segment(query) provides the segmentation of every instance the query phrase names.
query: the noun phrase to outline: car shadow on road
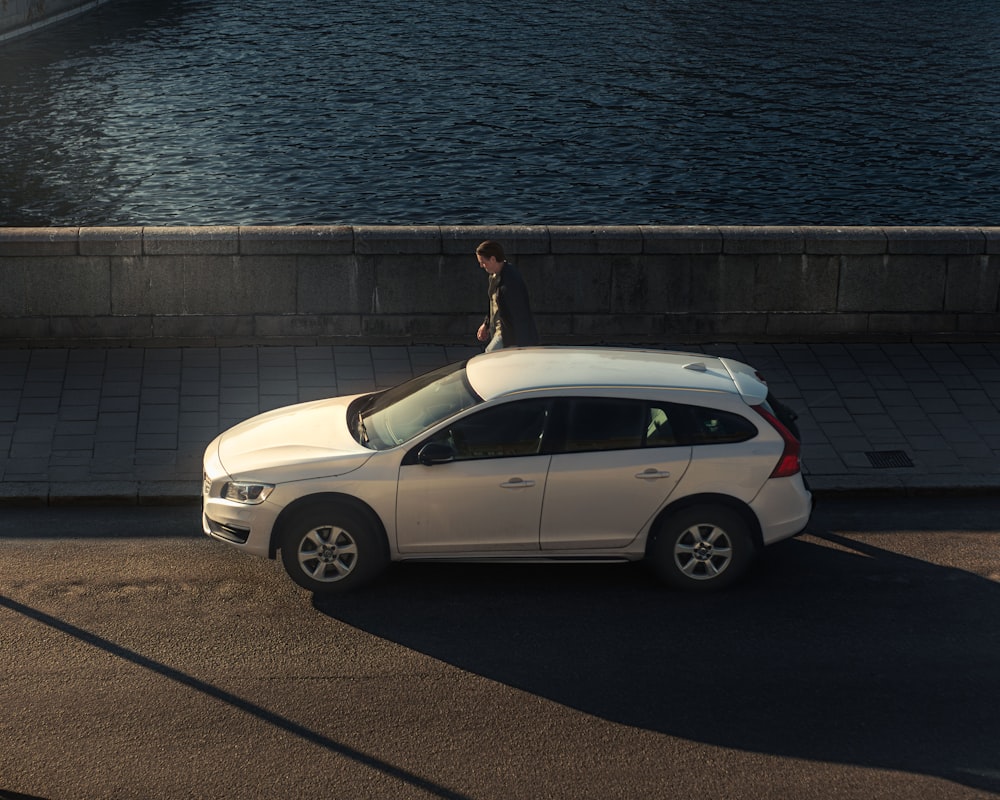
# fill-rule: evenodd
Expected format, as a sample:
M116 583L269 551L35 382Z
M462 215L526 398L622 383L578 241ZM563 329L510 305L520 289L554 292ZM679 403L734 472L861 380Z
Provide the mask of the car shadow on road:
M1000 695L1000 640L993 621L1000 618L1000 585L977 575L912 558L814 526L810 535L774 546L743 585L723 594L693 595L663 590L641 565L576 567L452 565L397 566L378 584L359 594L313 601L319 611L353 626L471 672L610 721L722 747L795 758L930 775L987 791L1000 791L1000 722L992 701Z

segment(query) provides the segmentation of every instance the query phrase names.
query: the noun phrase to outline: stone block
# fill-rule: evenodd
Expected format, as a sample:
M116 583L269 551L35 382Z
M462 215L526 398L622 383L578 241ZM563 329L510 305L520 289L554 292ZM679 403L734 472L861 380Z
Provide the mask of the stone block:
M694 313L669 314L664 317L665 334L671 341L680 342L757 341L766 338L767 315L754 313Z
M414 255L441 254L442 248L441 229L437 226L392 226L370 225L354 227L354 249L358 255Z
M574 341L579 344L598 344L608 342L645 342L662 339L664 332L664 314L571 314L571 329Z
M944 307L946 276L946 259L939 256L886 256L846 257L841 265L838 312L936 312Z
M649 254L717 254L722 252L722 235L718 228L713 226L639 226L643 242L643 252Z
M101 316L111 312L111 287L109 259L104 257L85 257L77 256L70 258L27 258L22 262L24 270L25 312L31 314Z
M0 286L4 287L0 295L0 316L21 316L27 314L27 301L25 275L26 269L30 267L38 268L39 260L14 257L0 257Z
M261 314L254 317L254 332L256 336L265 339L310 337L319 338L342 336L358 336L361 332L361 314L313 314L275 315Z
M296 258L292 256L242 256L201 258L183 257L184 310L185 314L230 314L287 313L296 307Z
M963 312L994 312L1000 308L1000 272L995 265L991 265L989 257L984 256L956 256L947 258L947 277L944 309L948 311Z
M873 313L869 315L869 333L877 335L905 333L909 336L920 336L946 334L955 330L957 322L957 315L946 313Z
M529 288L533 310L553 311L558 310L574 313L609 313L612 293L612 274L619 267L627 267L630 259L626 257L609 257L597 255L580 255L570 259L557 259L548 256L542 269L521 269ZM540 290L536 287L540 278Z
M204 226L200 227L148 227L143 229L143 253L148 256L207 256L236 255L239 251L239 228L234 226Z
M991 339L995 338L1000 329L1000 313L993 312L991 313L958 313L957 318L957 333L976 336L985 336Z
M753 309L761 311L832 312L836 310L839 275L839 258L833 257L794 255L757 256L756 277L754 282Z
M438 313L440 314L415 314L405 319L407 330L414 341L435 342L435 341L475 343L475 328L467 328L466 323L467 317L463 314ZM370 317L365 319L366 325L366 330L370 330L370 326L374 319Z
M970 255L986 253L986 236L980 229L931 226L925 227L888 227L884 229L887 240L887 249L890 254L917 255Z
M0 317L0 342L8 343L13 342L19 343L35 341L41 342L51 336L51 330L48 317L36 316L9 316L3 313Z
M487 276L473 261L439 256L387 255L359 257L359 269L362 274L375 277L368 309L375 314L409 314L440 311L469 313L478 308L486 309ZM526 270L522 269L526 281L530 280Z
M362 268L358 258L353 255L299 256L296 262L297 277L296 286L297 297L295 313L305 315L331 313L349 313L360 314L368 311L372 308L375 277L373 270Z
M755 278L758 264L756 257L732 255L715 257L711 261L705 260L692 270L690 295L688 309L694 312L717 314L721 312L734 313L744 313L752 311Z
M49 334L53 339L70 344L77 342L108 341L127 342L138 339L147 339L153 335L152 317L148 315L124 316L114 316L106 315L70 316L52 316L49 321Z
M769 339L784 340L788 339L805 340L852 338L861 337L868 333L869 315L861 313L771 313L767 315L765 331Z
M692 273L704 266L711 267L718 259L713 255L678 254L644 255L637 258L616 260L612 274L611 313L660 313L685 310L689 307Z
M985 240L985 252L991 255L1000 254L1000 227L989 227L981 229Z
M113 258L110 263L111 281L111 312L117 315L158 314L181 314L185 312L185 265L188 258L201 264L201 257L181 256L167 257L163 256L147 257L135 257Z
M186 340L209 341L216 341L222 338L239 337L249 338L254 334L253 317L245 315L228 315L224 313L216 314L185 314L157 315L152 318L154 337L178 342Z
M354 253L354 230L349 226L246 226L239 228L239 253L246 255L342 255Z

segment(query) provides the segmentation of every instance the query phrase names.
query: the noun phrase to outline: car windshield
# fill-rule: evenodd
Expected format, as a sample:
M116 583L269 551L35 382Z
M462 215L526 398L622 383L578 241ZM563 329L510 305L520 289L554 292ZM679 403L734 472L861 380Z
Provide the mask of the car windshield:
M403 444L444 420L480 402L481 398L471 389L466 376L465 362L459 362L427 373L383 392L365 397L349 411L349 419L354 421L354 434L361 444L375 450L384 450Z

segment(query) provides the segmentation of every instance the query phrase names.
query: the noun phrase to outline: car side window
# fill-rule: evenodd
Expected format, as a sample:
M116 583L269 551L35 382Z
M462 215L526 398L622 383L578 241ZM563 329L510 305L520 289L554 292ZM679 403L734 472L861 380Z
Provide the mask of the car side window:
M458 420L437 434L429 441L449 445L455 452L455 460L463 460L533 455L539 453L549 414L550 400L533 399L506 403L478 411Z
M648 407L648 423L646 427L644 446L651 447L674 446L679 444L676 431L678 413L675 407L668 404L662 404L650 403Z
M645 402L607 398L574 398L569 402L565 447L565 452L603 451L629 449L641 447L646 433L651 423Z
M737 414L710 408L690 406L691 426L687 432L690 439L690 444L717 444L742 442L752 438L758 434L757 428L747 419Z

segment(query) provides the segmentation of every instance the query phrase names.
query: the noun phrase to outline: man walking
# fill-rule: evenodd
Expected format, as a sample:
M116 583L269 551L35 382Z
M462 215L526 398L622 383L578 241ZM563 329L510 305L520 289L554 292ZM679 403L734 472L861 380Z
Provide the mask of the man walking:
M476 250L477 259L480 265L489 275L488 293L489 299L489 313L477 331L477 339L482 342L487 342L486 353L505 347L539 345L539 338L531 310L527 288L519 271L505 259L503 247L497 242L489 240L481 243Z

